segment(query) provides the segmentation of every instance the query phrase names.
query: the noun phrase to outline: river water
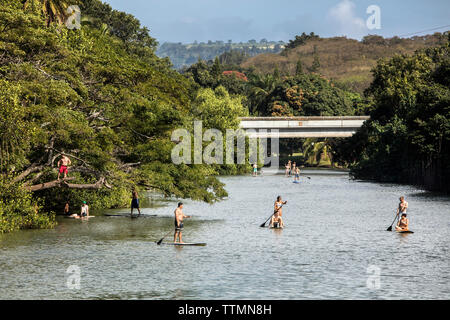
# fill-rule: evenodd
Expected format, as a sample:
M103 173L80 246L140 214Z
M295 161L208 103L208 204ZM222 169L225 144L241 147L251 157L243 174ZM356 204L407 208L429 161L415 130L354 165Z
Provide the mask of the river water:
M154 243L173 228L173 211L176 205L176 200L147 199L143 214L158 216L135 219L103 216L101 212L93 213L96 217L87 222L58 217L59 225L53 230L24 231L0 236L0 299L450 299L449 243L450 237L450 198L422 191L410 186L351 181L345 173L329 171L305 171L312 179L304 178L300 184L293 184L291 179L278 175L265 175L258 177L221 177L229 192L229 198L213 205L185 200L185 213L195 216L185 223L184 240L188 242L207 242L207 247L186 247L158 246ZM410 228L416 233L404 235L385 231L394 218L394 212L400 195L404 195L409 203ZM280 193L287 202L283 214L286 225L284 231L258 227L271 213L274 200ZM67 273L69 266L78 266L80 274L80 285L78 289L66 284L77 274ZM109 210L108 213L128 212L126 210Z

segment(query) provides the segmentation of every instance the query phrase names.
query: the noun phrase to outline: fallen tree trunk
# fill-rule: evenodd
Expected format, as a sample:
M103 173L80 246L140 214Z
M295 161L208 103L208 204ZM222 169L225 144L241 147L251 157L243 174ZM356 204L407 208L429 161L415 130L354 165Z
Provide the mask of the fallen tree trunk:
M107 184L107 183L105 178L102 178L94 184L73 184L65 183L66 186L70 188L79 189L100 189L104 187L111 189L111 186Z
M67 179L60 180L56 180L40 184L30 186L26 186L25 188L33 192L43 190L60 186L61 186L68 183L65 181L73 180L76 178L65 178Z
M106 179L102 177L94 184L76 184L68 183L67 181L73 180L76 178L68 178L61 180L56 180L49 182L44 183L30 186L26 186L25 188L32 192L34 192L52 188L59 187L65 187L75 189L94 189L98 190L104 187L111 189L112 187L107 183Z

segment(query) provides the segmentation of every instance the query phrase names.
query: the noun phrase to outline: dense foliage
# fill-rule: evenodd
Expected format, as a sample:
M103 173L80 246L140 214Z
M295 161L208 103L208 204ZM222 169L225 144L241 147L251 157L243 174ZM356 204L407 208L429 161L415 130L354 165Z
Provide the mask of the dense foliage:
M374 80L367 92L374 100L374 108L371 113L371 120L366 122L360 131L350 139L341 142L335 149L335 156L343 163L351 163L355 177L383 181L415 183L432 190L450 191L450 121L450 36L444 45L420 51L412 55L398 55L389 60L381 60L373 70Z
M171 160L171 151L175 144L171 139L171 132L178 127L191 128L194 117L206 121L204 127L224 121L231 126L237 126L236 117L245 113L239 99L230 98L226 93L218 91L215 95L207 91L198 91L198 86L172 69L168 61L157 57L154 52L156 42L133 16L116 11L97 0L77 1L81 8L88 8L81 30L68 30L58 19L48 20L48 13L43 9L39 0L30 0L26 6L19 0L0 0L0 117L0 205L0 231L9 231L14 229L52 226L54 222L50 210L61 210L67 200L74 207L78 207L82 200L87 200L92 209L128 205L131 188L153 188L168 196L184 197L211 202L227 195L222 185L215 177L221 168L203 165L174 165ZM68 180L57 181L56 163L64 152L72 161ZM211 111L218 102L225 108L231 107L233 112L217 114Z
M321 38L319 36L314 34L314 32L311 32L309 35L304 32L299 36L297 34L293 40L289 40L289 42L286 46L286 50L292 49L299 46L303 45L309 40L313 39L317 39Z

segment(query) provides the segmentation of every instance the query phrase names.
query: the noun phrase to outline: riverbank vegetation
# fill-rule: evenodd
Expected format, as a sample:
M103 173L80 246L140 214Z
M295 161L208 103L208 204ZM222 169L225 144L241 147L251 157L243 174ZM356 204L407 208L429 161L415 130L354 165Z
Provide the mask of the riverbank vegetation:
M193 119L204 120L203 128L222 122L231 128L238 126L237 116L247 114L239 99L230 96L223 89L217 88L213 91L200 89L196 84L172 69L168 60L159 58L154 54L157 43L133 16L117 11L97 0L72 1L80 6L83 16L81 29L68 30L63 23L65 15L63 6L45 7L46 1L0 0L0 165L0 233L25 228L53 227L55 220L53 212L61 212L66 200L77 211L82 201L87 201L92 209L128 206L132 188L157 190L165 195L213 202L227 195L224 186L215 178L221 171L236 172L245 171L247 166L174 165L171 160L171 151L176 144L171 141L171 132L177 128L192 128ZM67 179L57 180L57 163L63 153L72 160ZM235 112L211 113L217 105Z
M350 165L354 176L359 179L370 179L379 181L409 183L422 186L429 190L450 192L450 37L448 33L446 43L437 47L418 51L412 55L397 55L389 60L381 60L373 70L374 80L366 92L375 101L370 113L371 119L351 138L343 140L334 147L335 159L344 164Z

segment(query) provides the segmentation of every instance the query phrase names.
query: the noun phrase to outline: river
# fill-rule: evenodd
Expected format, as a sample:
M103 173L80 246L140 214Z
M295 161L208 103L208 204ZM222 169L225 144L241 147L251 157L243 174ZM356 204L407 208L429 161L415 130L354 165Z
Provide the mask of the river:
M188 242L207 242L207 247L186 247L158 246L154 243L173 228L173 213L177 200L161 200L150 198L143 202L148 207L142 210L142 214L158 216L135 219L102 216L103 213L127 212L128 210L111 210L93 213L96 217L87 222L58 217L59 226L52 230L32 230L0 235L0 299L450 299L449 241L450 237L450 197L429 193L410 186L351 181L346 173L310 170L305 172L311 179L304 178L300 184L293 184L291 179L275 175L222 177L230 196L225 200L212 205L185 200L185 213L195 216L185 223L184 240ZM410 227L416 233L404 235L385 231L394 218L394 212L400 195L404 195L409 203ZM274 200L280 193L288 202L282 212L287 227L282 231L258 227L271 213ZM80 285L78 289L66 284L73 274L67 272L69 266L77 266L80 273Z

